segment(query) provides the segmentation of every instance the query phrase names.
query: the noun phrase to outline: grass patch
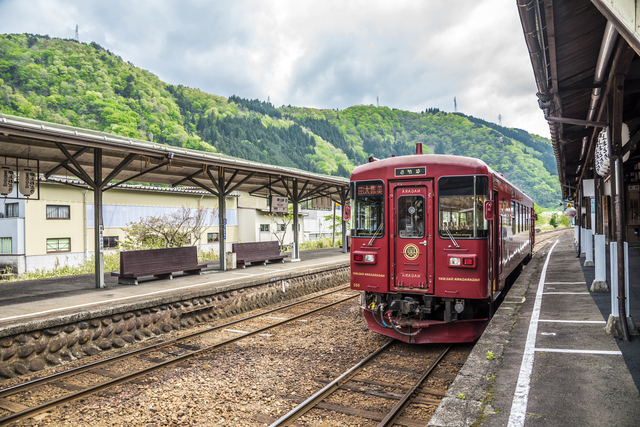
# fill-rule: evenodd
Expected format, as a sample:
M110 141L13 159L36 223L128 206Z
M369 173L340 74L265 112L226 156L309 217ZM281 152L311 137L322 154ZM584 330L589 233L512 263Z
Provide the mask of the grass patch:
M24 273L19 276L15 275L5 278L0 282L9 282L35 280L87 274L95 274L95 257L91 256L89 259L75 266L70 265L66 262L62 264L59 257L52 268L44 268ZM106 251L103 256L103 263L105 272L115 271L119 270L119 251Z
M336 247L340 247L342 244L342 238L336 238L335 245L334 247L332 239L327 237L328 238L321 238L319 239L306 241L301 243L299 247L301 251L306 250L320 249Z

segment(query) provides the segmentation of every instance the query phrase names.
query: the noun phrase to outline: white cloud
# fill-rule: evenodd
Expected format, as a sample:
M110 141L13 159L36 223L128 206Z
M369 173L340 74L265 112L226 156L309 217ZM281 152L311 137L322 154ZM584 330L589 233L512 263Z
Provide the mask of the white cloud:
M548 137L549 129L537 105L536 88L515 2L511 0L469 0L453 2L444 0L346 1L277 0L269 2L254 0L222 1L132 1L0 0L0 15L4 16L3 31L10 33L30 32L65 38L74 38L75 24L79 25L81 42L96 42L135 65L155 73L164 81L194 87L222 96L238 95L247 98L271 99L275 105L293 105L322 108L343 108L358 104L374 104L378 95L381 105L414 111L432 107L453 112L453 97L458 100L458 111L494 122L501 113L503 125L521 128Z

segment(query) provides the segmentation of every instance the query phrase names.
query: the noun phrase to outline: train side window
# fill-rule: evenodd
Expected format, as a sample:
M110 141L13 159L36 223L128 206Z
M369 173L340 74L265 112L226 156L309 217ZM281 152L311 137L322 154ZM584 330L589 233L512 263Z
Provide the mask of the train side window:
M484 202L489 198L488 176L458 176L456 177L443 177L439 179L438 184L439 236L446 239L452 236L456 238L488 238L489 223L484 217Z
M515 202L513 200L511 203L511 213L510 211L512 230L512 234L516 234L516 214L515 210L516 210Z

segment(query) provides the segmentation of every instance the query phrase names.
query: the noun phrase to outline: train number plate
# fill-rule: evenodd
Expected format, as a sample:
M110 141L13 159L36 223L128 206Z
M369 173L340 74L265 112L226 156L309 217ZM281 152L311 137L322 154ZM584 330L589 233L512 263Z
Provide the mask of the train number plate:
M418 176L422 176L426 175L426 167L415 167L411 168L396 168L395 171L395 177Z

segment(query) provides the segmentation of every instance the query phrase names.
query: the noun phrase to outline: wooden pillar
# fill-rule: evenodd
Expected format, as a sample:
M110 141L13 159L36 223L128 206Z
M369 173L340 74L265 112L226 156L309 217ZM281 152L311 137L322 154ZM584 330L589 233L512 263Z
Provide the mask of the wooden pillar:
M612 156L611 156L612 194L614 206L616 230L618 277L618 298L619 318L622 331L622 337L625 342L630 341L629 332L627 322L625 287L624 243L625 239L624 208L624 181L621 152L622 146L623 97L624 93L624 75L618 74L613 77L613 93L610 98L610 103L611 107L609 110L610 118L609 122L611 131Z
M604 220L602 199L603 195L603 185L602 178L596 173L594 173L595 200L595 234L602 235L604 231Z

